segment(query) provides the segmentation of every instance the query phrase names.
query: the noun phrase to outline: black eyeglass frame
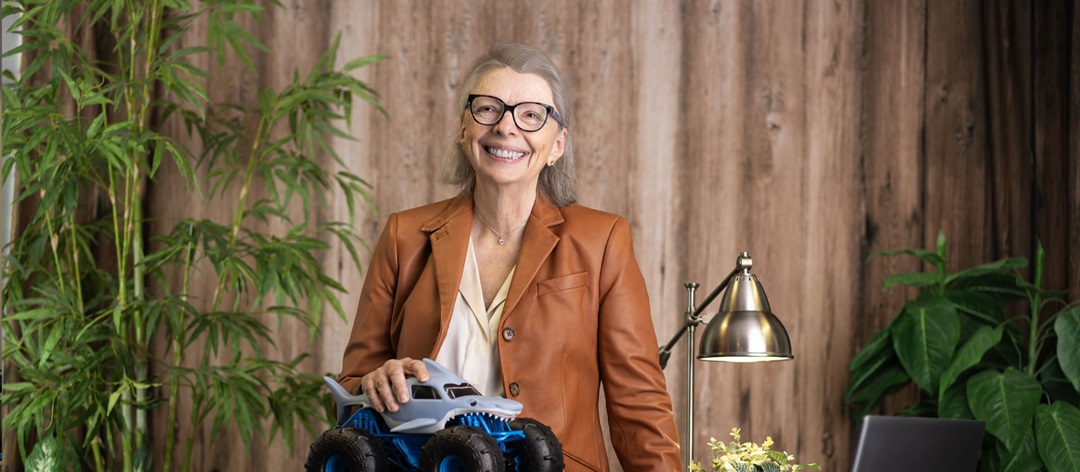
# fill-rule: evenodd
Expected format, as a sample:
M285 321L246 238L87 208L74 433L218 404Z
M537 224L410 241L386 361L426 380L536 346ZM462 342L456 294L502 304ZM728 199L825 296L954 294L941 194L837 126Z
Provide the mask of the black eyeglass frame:
M479 94L468 94L465 108L469 110L471 116L477 123L486 126L493 126L499 122L508 110L510 112L515 125L521 130L525 132L535 132L543 129L549 117L553 118L560 126L565 127L558 113L553 106L539 102L521 102L514 105L509 105L499 98L494 96ZM515 108L524 104L540 105L547 111L543 122L540 126L532 130L527 130L521 127L514 112ZM478 120L473 112L471 105L475 99L481 97L494 99L503 105L503 111L494 122L486 124Z

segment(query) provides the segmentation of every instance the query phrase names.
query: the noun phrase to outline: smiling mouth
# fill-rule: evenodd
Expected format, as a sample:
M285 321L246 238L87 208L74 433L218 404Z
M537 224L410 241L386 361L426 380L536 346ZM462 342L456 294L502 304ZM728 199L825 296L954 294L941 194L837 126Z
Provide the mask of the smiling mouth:
M484 149L490 154L503 159L518 160L526 154L523 152L517 152L500 149L492 147L485 147Z

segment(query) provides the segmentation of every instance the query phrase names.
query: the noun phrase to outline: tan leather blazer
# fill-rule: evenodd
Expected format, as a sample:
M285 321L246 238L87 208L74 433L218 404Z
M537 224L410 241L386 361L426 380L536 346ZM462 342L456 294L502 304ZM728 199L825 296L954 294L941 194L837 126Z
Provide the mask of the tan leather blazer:
M534 418L550 426L562 443L568 471L609 470L597 407L600 387L604 387L612 444L625 471L681 470L678 438L670 398L658 363L657 346L644 280L634 257L629 224L621 217L575 205L559 208L544 203L538 197L524 234L524 242L511 283L499 330L499 355L506 394L524 405L522 416ZM358 390L359 378L393 358L435 358L444 338L459 287L472 226L472 197L466 194L453 199L391 215L376 246L367 273L350 340L344 352L342 382L351 392Z

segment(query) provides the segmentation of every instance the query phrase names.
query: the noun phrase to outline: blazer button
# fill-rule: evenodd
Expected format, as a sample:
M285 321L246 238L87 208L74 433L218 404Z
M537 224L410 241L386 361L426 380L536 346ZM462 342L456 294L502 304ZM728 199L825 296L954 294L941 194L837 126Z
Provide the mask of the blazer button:
M505 341L512 341L516 335L514 330L511 328L506 328L502 331L502 335Z
M518 383L514 382L509 385L509 391L511 395L517 397L520 393L520 387Z

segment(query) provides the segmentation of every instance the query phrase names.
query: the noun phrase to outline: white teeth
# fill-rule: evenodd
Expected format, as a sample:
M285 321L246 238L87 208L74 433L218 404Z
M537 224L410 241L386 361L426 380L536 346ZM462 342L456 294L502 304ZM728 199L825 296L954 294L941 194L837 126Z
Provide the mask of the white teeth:
M493 155L500 158L504 158L511 159L515 160L521 158L526 153L520 152L514 152L491 147L486 148L486 150Z

